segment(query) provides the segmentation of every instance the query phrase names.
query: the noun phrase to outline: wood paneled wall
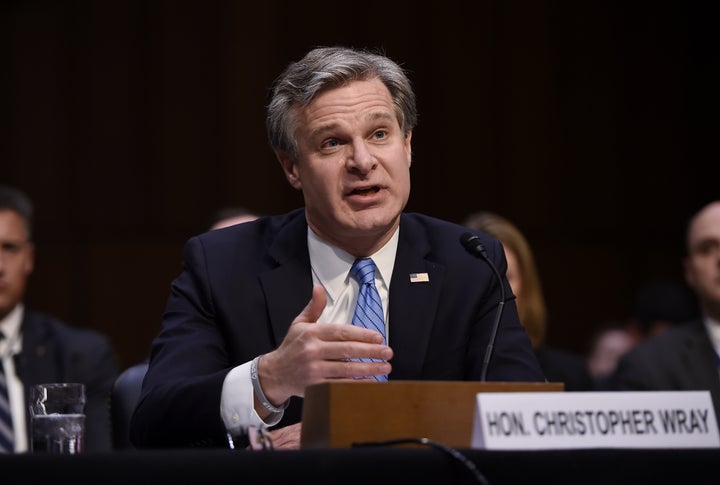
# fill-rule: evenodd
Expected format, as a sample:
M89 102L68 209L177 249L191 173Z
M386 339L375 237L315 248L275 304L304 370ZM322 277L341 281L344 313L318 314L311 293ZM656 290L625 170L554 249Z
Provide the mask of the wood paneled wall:
M15 0L0 6L1 104L4 140L0 145L1 181L24 188L36 202L38 260L27 303L76 325L97 328L112 335L122 367L143 359L158 328L171 279L179 272L182 246L188 236L204 230L211 214L222 205L242 205L262 214L279 213L301 205L301 197L287 185L264 137L264 109L268 88L281 69L312 46L333 43L381 49L408 68L419 98L420 121L414 135L413 191L408 209L460 222L474 210L493 210L517 222L535 249L550 310L549 343L583 352L592 330L606 320L626 318L636 288L651 278L679 278L685 220L700 204L718 196L718 37L711 6L673 2L481 1L468 11L467 3L451 1L425 7L408 0L371 5L333 2L235 1Z

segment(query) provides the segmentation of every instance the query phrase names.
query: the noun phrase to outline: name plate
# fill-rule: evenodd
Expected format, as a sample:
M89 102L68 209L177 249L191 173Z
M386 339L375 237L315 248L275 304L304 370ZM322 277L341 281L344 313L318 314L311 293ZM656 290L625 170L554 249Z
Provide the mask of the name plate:
M569 449L577 448L720 448L720 438L715 414L709 391L613 391L609 392L551 392L477 393L471 447L492 450Z

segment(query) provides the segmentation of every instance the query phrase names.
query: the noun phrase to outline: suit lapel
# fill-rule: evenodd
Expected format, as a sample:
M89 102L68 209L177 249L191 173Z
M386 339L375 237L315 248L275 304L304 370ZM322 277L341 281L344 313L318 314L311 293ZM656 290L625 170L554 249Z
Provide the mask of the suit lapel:
M389 325L389 342L394 351L392 379L407 379L421 374L425 354L428 346L445 272L445 267L425 259L430 250L424 229L403 214L400 230L397 254L390 286ZM276 265L259 276L264 290L275 346L279 345L286 334L291 322L309 301L312 293L312 277L307 244L307 225L304 214L294 219L279 230L269 250L269 254ZM428 281L412 281L410 275L426 273Z
M294 218L277 232L269 249L269 255L275 261L275 266L260 275L261 284L265 293L266 303L276 348L285 336L292 321L308 303L312 294L312 277L307 244L307 226L303 211L300 215Z
M395 354L392 361L393 369L390 379L408 379L420 375L429 341L445 273L445 267L427 260L426 257L430 250L424 229L403 215L401 221L397 253L390 288L389 321L389 343ZM423 277L411 279L411 275L421 275L427 273L427 282Z

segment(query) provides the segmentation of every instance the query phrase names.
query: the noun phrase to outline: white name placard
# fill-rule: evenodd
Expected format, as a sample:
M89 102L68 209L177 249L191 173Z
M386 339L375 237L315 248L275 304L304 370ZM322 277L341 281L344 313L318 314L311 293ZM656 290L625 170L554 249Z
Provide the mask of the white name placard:
M614 391L610 392L482 392L477 394L471 447L493 450L599 448L720 448L720 438L715 414L709 391Z

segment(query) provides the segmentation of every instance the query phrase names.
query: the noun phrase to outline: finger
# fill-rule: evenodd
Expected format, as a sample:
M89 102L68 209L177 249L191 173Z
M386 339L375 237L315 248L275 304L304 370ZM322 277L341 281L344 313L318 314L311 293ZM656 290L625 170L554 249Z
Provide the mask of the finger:
M371 362L349 361L326 361L324 372L326 378L339 378L360 379L374 376L389 375L393 367L387 362Z
M292 324L303 322L308 322L313 323L317 321L325 307L327 302L324 288L320 285L315 285L313 288L311 300L309 302L299 315L293 320Z
M300 445L301 431L301 423L296 423L296 424L270 431L269 434L275 449L299 449Z
M328 342L322 348L320 358L327 360L339 360L367 358L386 361L393 357L393 352L391 347L384 345L379 345L372 343L350 342Z
M383 337L379 332L354 325L344 324L329 324L320 326L314 329L318 338L325 341L334 341L361 342L375 344L379 344L383 342Z

